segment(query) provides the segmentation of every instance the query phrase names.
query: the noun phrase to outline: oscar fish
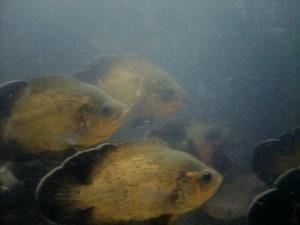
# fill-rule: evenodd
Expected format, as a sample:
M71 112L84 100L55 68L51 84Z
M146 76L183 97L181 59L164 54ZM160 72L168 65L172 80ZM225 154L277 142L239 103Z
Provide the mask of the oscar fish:
M55 75L38 78L26 83L19 81L15 83L12 82L2 87L0 106L4 106L1 109L1 127L0 138L2 146L7 146L10 144L16 144L28 153L61 152L67 149L73 148L84 149L98 145L108 138L121 126L125 119L128 111L124 104L113 98L101 89L66 76Z
M57 223L66 224L105 225L130 223L137 224L150 221L150 224L172 224L178 216L199 207L215 194L222 182L222 178L219 173L187 153L170 149L168 145L155 139L144 139L116 144L103 144L95 148L80 152L67 159L58 167L49 173L41 180L36 193L36 200L41 211L46 218Z
M177 111L183 104L185 100L185 93L182 87L178 84L176 80L166 72L152 64L148 59L140 56L102 56L89 65L85 69L73 72L73 76L85 82L93 84L103 89L114 97L127 105L131 108L135 115L148 118L165 117Z

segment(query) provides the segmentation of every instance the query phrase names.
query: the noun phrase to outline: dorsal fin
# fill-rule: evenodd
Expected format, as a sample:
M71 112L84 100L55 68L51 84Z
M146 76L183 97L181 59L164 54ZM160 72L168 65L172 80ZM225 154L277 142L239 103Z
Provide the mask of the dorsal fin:
M113 56L103 56L99 57L87 65L86 68L72 72L72 76L82 81L90 83L98 80L104 76L105 72L109 70L113 64L121 60L123 58L119 56L115 56L111 55Z
M78 223L83 222L89 216L92 209L90 208L82 209L76 208L76 205L71 198L72 189L78 185L89 184L90 173L96 163L98 164L109 152L115 148L114 145L106 143L98 146L94 148L79 152L68 158L58 167L54 169L43 178L41 180L36 190L36 199L40 210L46 218L58 223Z
M129 146L132 148L137 148L135 147L142 148L171 148L169 144L158 138L154 137L151 137L149 138L134 139L127 141L117 142L116 145L119 146Z
M287 192L292 193L293 197L295 198L297 202L300 202L300 166L299 168L295 168L287 171L280 176L275 182L274 184L278 189L283 190Z
M255 198L253 202L250 206L248 212L248 224L251 225L266 225L264 224L272 225L293 224L289 222L291 222L294 209L294 205L292 197L289 193L279 189L275 188L266 191L261 194Z
M11 111L15 101L16 101L19 96L20 91L24 89L28 84L28 82L20 80L13 80L15 81L10 81L2 84L1 86L0 84L0 117L8 117Z
M33 93L38 93L42 91L44 91L51 88L51 89L56 88L64 88L75 85L79 82L78 80L73 78L73 77L62 74L57 74L53 75L45 75L41 77L33 79L30 83L30 92Z

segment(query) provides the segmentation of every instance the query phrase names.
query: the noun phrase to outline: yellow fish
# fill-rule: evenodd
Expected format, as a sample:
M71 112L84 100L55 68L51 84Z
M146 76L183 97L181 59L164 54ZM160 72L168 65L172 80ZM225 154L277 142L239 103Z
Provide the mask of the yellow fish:
M213 196L223 180L220 174L195 158L186 153L171 149L166 144L154 139L143 139L138 141L116 144L104 144L92 149L81 152L69 158L60 166L56 168L43 178L38 186L36 196L38 204L45 217L57 223L69 224L101 225L120 224L135 222L150 222L154 224L171 224L176 217L200 206Z
M150 61L142 57L134 56L104 56L99 58L86 69L72 73L76 78L89 83L94 84L108 92L111 95L135 110L132 110L138 115L144 117L165 117L178 110L185 100L185 93L181 86L167 73L153 65Z
M232 163L227 151L232 147L236 146L237 141L226 127L223 126L214 122L209 121L199 120L194 119L190 121L180 120L171 120L167 123L152 130L148 135L148 137L157 137L164 140L172 146L173 148L184 151L189 153L198 159L204 162L208 165L218 170L223 172L231 167L231 163Z
M127 111L125 105L114 99L100 89L93 86L65 76L48 76L39 78L33 80L20 90L18 90L18 97L15 98L10 110L1 120L1 143L14 143L31 153L54 152L60 152L72 148L85 149L89 147L98 145L111 136L121 125L126 117Z

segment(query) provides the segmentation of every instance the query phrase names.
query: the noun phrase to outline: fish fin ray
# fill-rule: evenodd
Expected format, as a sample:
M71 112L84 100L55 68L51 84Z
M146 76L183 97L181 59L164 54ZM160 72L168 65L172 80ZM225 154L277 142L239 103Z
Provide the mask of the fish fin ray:
M79 152L68 158L58 167L54 169L43 178L41 180L36 191L36 200L40 210L44 216L52 221L60 223L75 223L79 222L84 224L84 220L88 220L87 219L93 210L93 208L86 208L84 209L76 207L76 202L72 198L72 192L74 187L87 184L90 182L89 177L90 172L93 168L94 162L98 163L99 159L104 158L107 151L115 147L110 144L103 144L93 148Z

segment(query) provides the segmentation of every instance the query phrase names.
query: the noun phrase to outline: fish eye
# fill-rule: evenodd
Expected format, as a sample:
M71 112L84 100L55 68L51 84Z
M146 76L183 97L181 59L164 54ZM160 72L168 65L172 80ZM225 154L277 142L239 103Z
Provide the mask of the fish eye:
M201 180L207 183L212 180L213 177L211 173L207 171L206 171L202 174L201 179Z
M107 105L103 105L101 109L101 115L105 117L109 117L113 112L112 108Z

